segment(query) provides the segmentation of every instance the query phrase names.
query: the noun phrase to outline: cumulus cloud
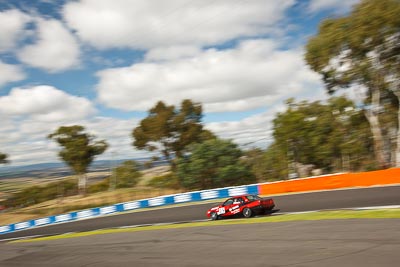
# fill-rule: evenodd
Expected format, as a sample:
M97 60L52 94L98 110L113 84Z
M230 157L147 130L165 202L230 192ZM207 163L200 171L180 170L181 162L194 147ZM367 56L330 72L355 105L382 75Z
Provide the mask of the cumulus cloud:
M105 139L110 146L105 153L96 159L123 159L136 158L148 156L147 152L135 150L131 144L132 140L130 134L133 128L137 126L137 119L122 119L107 117L98 117L73 120L69 120L69 123L65 123L54 121L49 122L36 120L31 118L23 118L17 121L0 113L0 118L2 122L0 125L0 146L3 152L8 154L13 165L30 164L45 162L53 162L58 161L57 154L60 148L54 141L48 139L47 136L61 126L76 125L81 125L85 127L85 131L96 136L99 139Z
M287 9L294 4L296 0L283 0L279 1L261 0L243 1L221 0L204 0L200 1L172 0L165 1L155 0L82 0L71 2L66 4L63 10L63 16L69 27L75 30L77 35L84 41L98 48L104 48L127 47L145 49L181 45L193 45L200 46L216 44L239 37L252 36L269 33L273 25L283 18Z
M0 74L1 72L0 79L0 87L10 82L14 82L19 81L25 79L26 76L24 72L20 66L3 63L0 59Z
M236 47L225 50L209 49L194 57L156 62L146 62L135 64L129 67L109 69L98 72L99 82L97 86L98 97L101 102L110 107L125 110L147 110L158 101L162 100L170 104L177 104L183 99L190 99L204 104L206 112L237 111L249 110L268 105L288 95L296 95L321 87L320 77L306 67L300 50L279 50L277 46L273 41L265 39L244 41Z
M19 37L23 34L26 23L30 22L30 17L26 14L18 10L12 9L13 10L8 10L0 12L0 52L8 50L14 48L17 42Z
M210 130L221 138L231 140L243 148L256 147L260 147L264 148L267 147L267 144L271 143L271 121L276 110L272 109L267 112L260 113L238 121L227 121L207 123L206 128Z
M42 162L52 162L57 161L57 147L46 137L58 126L62 126L55 122L39 121L30 117L20 117L17 121L14 116L0 112L0 119L2 123L0 125L0 143L1 151L7 153L13 165L17 165L32 164Z
M342 12L347 11L355 4L361 1L359 0L349 0L345 1L339 0L311 0L308 8L310 12L317 12L323 10L337 10L338 12Z
M266 149L273 141L272 133L273 131L273 126L272 122L278 112L284 112L286 108L284 101L280 102L277 102L269 106L263 111L239 120L229 121L221 121L209 122L205 124L205 127L210 130L221 138L231 140L237 144L243 149L258 148Z
M34 17L15 10L0 11L0 52L12 50L22 63L51 72L59 72L78 66L80 62L79 42L100 49L124 48L145 50L144 60L123 68L110 68L117 64L126 66L127 58L107 58L109 51L105 54L85 46L94 57L90 61L110 67L97 73L99 79L96 88L99 101L109 107L129 111L146 111L160 100L177 105L186 97L202 103L205 112L223 112L251 110L257 109L257 114L237 121L218 121L207 123L206 127L222 138L232 139L243 147L259 146L264 147L271 141L271 121L276 113L284 108L283 101L291 96L300 99L321 99L324 92L318 75L309 70L304 62L302 49L281 49L278 43L267 38L273 37L286 38L289 25L280 25L285 19L285 12L300 1L294 0L271 1L267 0L236 1L228 0L165 0L77 0L67 2L61 8L62 20ZM107 117L93 117L97 110L88 99L70 95L57 88L43 85L12 89L7 95L0 97L0 149L10 155L13 164L23 164L55 161L59 146L45 137L62 125L84 125L87 131L108 142L111 147L99 159L148 157L148 152L135 150L132 146L131 131L138 124L138 119L122 119ZM356 1L311 0L304 4L310 13L325 10L347 11ZM24 79L25 75L20 66L7 64L0 61L0 85ZM21 47L21 37L30 42ZM259 114L261 106L265 111Z
M80 52L78 43L74 36L63 26L61 22L53 19L50 20L38 19L36 20L37 32L37 38L36 43L25 46L17 53L18 57L23 63L52 72L59 72L77 66L79 63Z
M206 128L210 130L221 138L225 139L229 139L238 144L240 148L244 149L255 148L259 148L266 149L273 141L273 120L279 112L284 112L287 108L284 100L294 96L287 92L287 94L282 96L282 101L277 101L271 105L268 106L264 111L247 117L240 120L230 121L220 121L210 122L205 124ZM321 101L325 100L329 97L321 87L319 90L310 90L305 94L296 96L296 101L299 102L304 100L311 101Z
M93 114L95 109L90 101L84 98L70 95L54 87L42 85L44 86L36 86L29 88L13 88L8 95L0 97L0 114L11 116L26 116L39 121L52 122L50 121L61 122L65 122L83 118Z
M145 60L148 61L163 61L180 59L193 57L198 55L201 54L201 50L199 47L193 46L171 46L169 47L161 47L152 49L147 52L145 56Z
M132 130L138 125L139 119L134 118L130 119L122 119L107 117L95 117L95 118L88 120L85 124L88 130L95 135L100 139L105 139L109 145L109 147L106 153L99 157L99 159L108 159L112 158L116 159L120 158L125 159L131 158L131 159L143 157L149 157L149 152L136 150L132 145L133 140L131 136Z
M58 161L57 154L60 148L54 141L48 139L47 136L61 126L78 125L84 126L87 132L94 135L99 139L105 139L110 146L106 153L97 159L135 158L148 156L147 152L135 150L132 145L131 130L137 126L139 119L124 119L93 116L96 111L91 102L84 98L71 95L51 86L41 85L28 88L13 88L8 95L0 97L0 149L9 155L13 165L30 164L42 162L53 162Z

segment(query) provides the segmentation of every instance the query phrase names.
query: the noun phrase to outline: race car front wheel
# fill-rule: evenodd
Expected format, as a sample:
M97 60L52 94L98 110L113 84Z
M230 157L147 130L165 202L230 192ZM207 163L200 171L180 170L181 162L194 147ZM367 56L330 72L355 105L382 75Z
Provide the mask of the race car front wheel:
M218 218L218 216L216 212L212 212L210 215L211 220L217 220Z
M246 218L250 218L252 215L252 210L248 208L244 208L242 212L243 216Z

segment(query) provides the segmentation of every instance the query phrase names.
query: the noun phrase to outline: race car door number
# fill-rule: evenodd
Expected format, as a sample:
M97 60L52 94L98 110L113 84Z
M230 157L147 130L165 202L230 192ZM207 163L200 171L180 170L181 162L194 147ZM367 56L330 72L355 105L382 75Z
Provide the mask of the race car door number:
M217 213L218 215L226 213L225 212L225 208L222 207L218 209Z

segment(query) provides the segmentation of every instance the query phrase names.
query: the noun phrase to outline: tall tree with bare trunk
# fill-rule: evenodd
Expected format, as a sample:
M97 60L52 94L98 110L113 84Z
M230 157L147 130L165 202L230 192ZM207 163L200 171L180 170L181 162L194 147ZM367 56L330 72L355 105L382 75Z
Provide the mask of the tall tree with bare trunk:
M333 93L342 88L357 87L366 91L363 101L364 105L364 114L369 122L374 141L376 159L382 168L389 167L392 161L400 168L400 133L399 129L400 119L400 109L398 113L398 122L396 128L397 135L396 154L396 161L391 160L391 148L385 144L385 134L380 119L382 113L388 112L383 103L388 100L385 92L389 90L396 95L400 104L399 74L400 52L400 0L363 0L353 8L352 12L347 16L327 19L321 23L318 33L307 42L305 58L312 69L321 74L329 93Z

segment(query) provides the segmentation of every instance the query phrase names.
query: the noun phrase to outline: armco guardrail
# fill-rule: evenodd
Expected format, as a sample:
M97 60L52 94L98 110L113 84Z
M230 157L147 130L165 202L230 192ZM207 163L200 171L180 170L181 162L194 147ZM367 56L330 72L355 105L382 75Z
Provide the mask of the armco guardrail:
M296 192L302 192L320 190L326 190L350 187L356 187L378 185L400 184L400 167L386 170L358 173L350 173L327 175L323 176L282 181L259 184L214 189L192 192L164 196L121 203L113 205L89 209L58 215L12 224L0 226L0 234L4 234L27 229L54 224L74 221L103 216L114 213L134 210L144 208L154 207L166 205L222 198L244 194L255 194L266 195Z
M43 218L26 221L18 223L0 226L0 234L12 233L12 232L34 228L49 225L80 220L103 216L119 212L130 211L138 209L174 204L199 201L222 198L244 194L259 194L258 185L246 185L244 186L230 187L192 192L170 195L121 203L113 205L89 209L63 214L51 216Z

